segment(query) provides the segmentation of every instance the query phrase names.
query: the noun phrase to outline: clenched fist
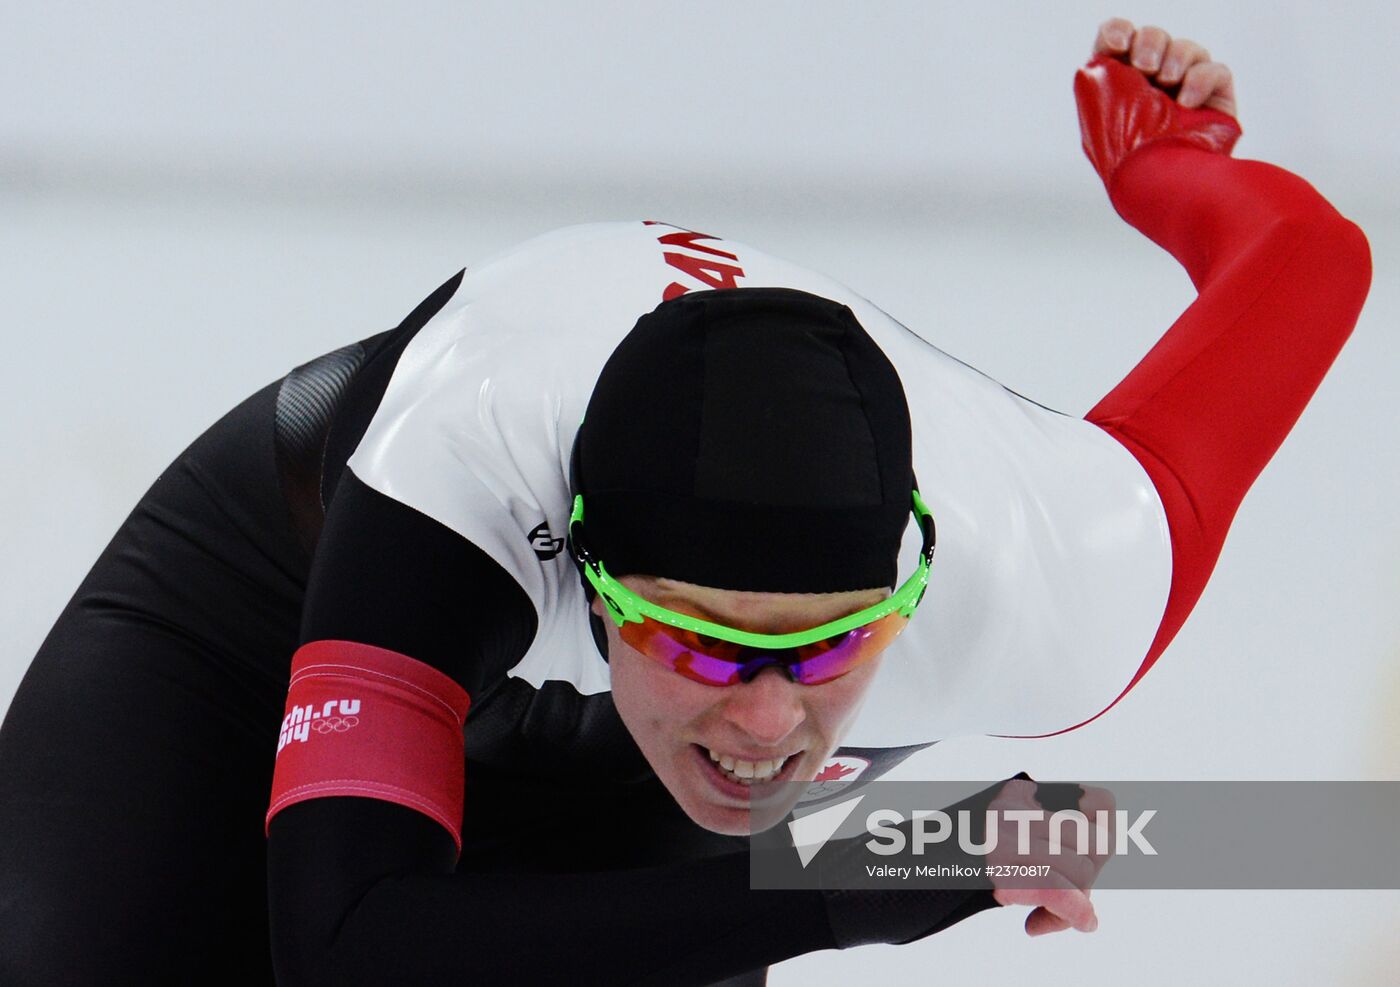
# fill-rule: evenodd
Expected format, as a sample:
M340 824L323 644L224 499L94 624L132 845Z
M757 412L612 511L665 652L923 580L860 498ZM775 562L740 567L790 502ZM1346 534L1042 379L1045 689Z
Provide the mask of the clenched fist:
M1099 27L1091 61L1076 73L1074 86L1084 150L1113 197L1113 179L1121 164L1137 149L1155 143L1181 144L1228 155L1242 132L1236 119L1233 80L1229 68L1211 60L1206 49L1187 39L1172 39L1160 28L1148 27L1136 30L1127 20L1111 19Z
M1185 38L1173 38L1162 28L1151 26L1137 28L1127 19L1112 18L1100 25L1095 39L1092 55L1108 54L1125 61L1148 77L1157 87L1174 94L1178 104L1188 108L1203 107L1218 110L1232 117L1238 117L1232 72L1225 64L1211 60L1209 52L1200 44Z

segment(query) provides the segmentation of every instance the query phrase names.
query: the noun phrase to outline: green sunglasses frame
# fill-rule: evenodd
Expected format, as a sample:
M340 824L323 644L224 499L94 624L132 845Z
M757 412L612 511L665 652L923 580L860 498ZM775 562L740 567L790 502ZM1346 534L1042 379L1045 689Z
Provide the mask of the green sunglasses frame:
M894 594L877 604L833 621L801 631L779 634L765 634L741 630L664 608L633 592L608 573L602 561L593 556L579 535L584 519L583 495L575 496L569 527L571 550L583 569L585 576L605 603L614 622L620 627L629 622L641 623L644 617L696 633L752 648L771 650L789 649L815 643L847 632L898 612L906 618L910 618L926 593L936 540L936 530L932 514L916 489L912 493L912 510L924 534L918 569Z

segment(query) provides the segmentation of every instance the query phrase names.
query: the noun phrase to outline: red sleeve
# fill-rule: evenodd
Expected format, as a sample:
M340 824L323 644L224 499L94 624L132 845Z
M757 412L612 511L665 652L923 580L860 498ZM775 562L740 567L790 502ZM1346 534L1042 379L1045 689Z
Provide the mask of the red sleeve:
M1128 448L1150 475L1164 505L1172 543L1173 575L1165 614L1147 656L1124 693L1144 675L1177 632L1206 586L1239 503L1301 414L1353 328L1367 293L1371 272L1369 246L1360 229L1340 215L1309 183L1273 165L1227 157L1234 135L1210 148L1226 118L1214 112L1210 139L1192 139L1191 125L1200 131L1203 114L1168 122L1140 143L1127 145L1116 162L1107 162L1086 115L1085 80L1093 65L1076 82L1087 151L1105 179L1112 203L1125 220L1173 255L1186 269L1200 296L1117 387L1085 416ZM1142 83L1152 99L1171 100Z

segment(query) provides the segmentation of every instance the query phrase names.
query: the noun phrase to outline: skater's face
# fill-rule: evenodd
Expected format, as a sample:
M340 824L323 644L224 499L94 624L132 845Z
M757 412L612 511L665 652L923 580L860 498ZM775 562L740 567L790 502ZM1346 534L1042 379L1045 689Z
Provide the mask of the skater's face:
M849 728L881 662L878 655L840 677L819 685L796 684L778 667L765 668L750 681L719 687L693 681L628 646L598 598L593 605L607 631L613 699L619 714L655 773L690 818L705 829L731 835L748 835L780 822L802 791L801 783L762 788L774 798L753 799L744 777L782 782L810 783ZM630 575L619 580L634 592L659 605L748 631L777 634L807 629L872 606L889 595L888 588L819 594L739 592L648 576Z

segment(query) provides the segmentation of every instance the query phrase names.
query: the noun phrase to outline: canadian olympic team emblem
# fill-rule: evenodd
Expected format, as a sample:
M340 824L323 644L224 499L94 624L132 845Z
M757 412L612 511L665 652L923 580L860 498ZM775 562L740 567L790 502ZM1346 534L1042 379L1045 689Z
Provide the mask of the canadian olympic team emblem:
M836 754L829 758L807 788L799 803L824 798L844 790L870 766L871 760L859 756Z
M293 706L282 722L277 750L278 754L289 744L295 742L306 743L311 732L323 735L335 733L344 733L358 725L362 702L358 699L328 700L319 710L313 705Z

